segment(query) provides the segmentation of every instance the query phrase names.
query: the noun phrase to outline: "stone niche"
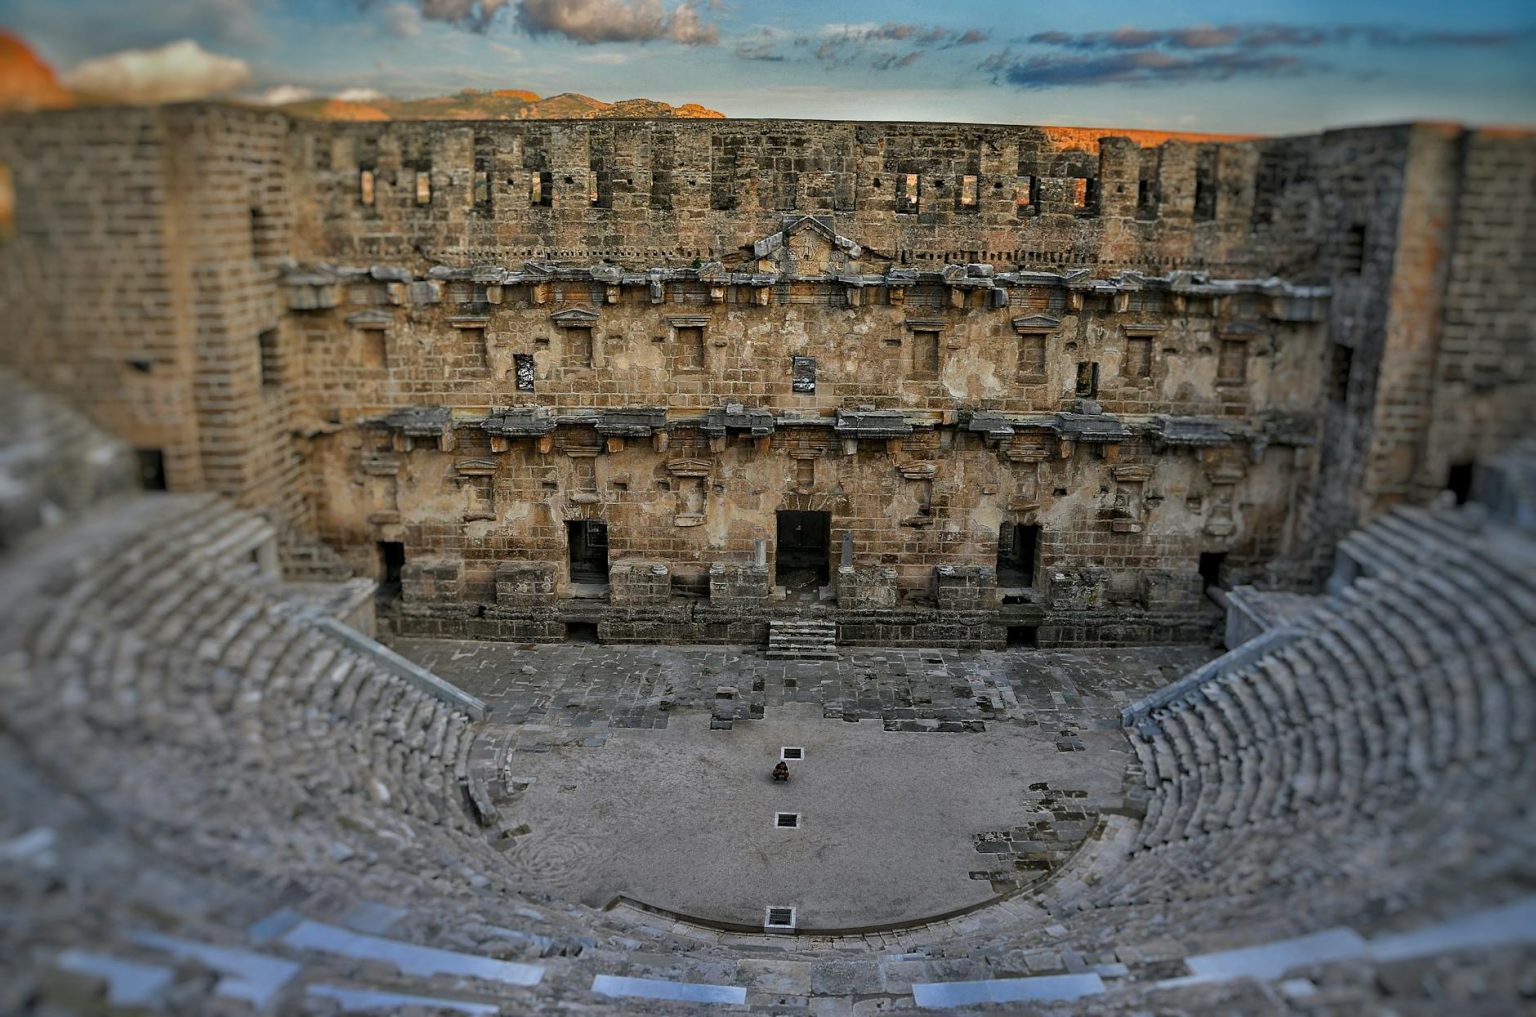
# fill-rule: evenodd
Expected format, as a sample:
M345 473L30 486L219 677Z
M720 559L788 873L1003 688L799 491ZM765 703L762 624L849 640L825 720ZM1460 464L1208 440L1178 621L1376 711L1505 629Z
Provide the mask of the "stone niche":
M967 612L993 610L997 604L997 582L995 568L984 565L942 565L934 569L934 600L940 612Z
M1052 610L1073 611L1083 611L1101 608L1104 604L1109 575L1108 570L1094 567L1056 567L1045 570L1046 602Z
M856 610L895 609L899 600L898 575L896 568L880 566L842 566L837 570L836 587L837 604L840 608Z
M455 559L430 559L406 564L401 570L401 583L403 599L408 604L440 604L461 602L464 592L463 561Z
M669 566L661 562L632 559L622 559L612 564L609 571L609 601L616 606L653 606L666 604L671 595L671 578Z
M718 562L710 566L708 574L710 603L718 605L723 604L749 605L766 600L772 593L767 564L745 563L724 563Z
M549 606L553 604L556 586L558 565L548 562L504 561L497 565L495 571L496 600L498 608L515 610Z

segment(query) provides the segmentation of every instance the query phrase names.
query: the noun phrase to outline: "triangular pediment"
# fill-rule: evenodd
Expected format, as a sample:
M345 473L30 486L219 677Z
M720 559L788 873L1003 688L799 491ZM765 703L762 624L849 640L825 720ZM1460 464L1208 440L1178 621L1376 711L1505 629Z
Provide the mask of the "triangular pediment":
M863 250L858 243L834 232L831 216L792 215L786 217L780 230L754 243L752 252L760 261L769 262L782 274L802 278L834 277L847 270L849 261L862 256Z
M551 322L560 327L589 327L595 324L599 319L599 314L589 308L573 307L554 312L550 316Z
M684 458L671 461L666 464L667 471L674 476L695 477L704 477L710 474L713 464L711 460L696 458Z
M1025 315L1012 319L1012 327L1019 332L1053 332L1059 330L1061 323L1060 319L1049 315L1039 314Z

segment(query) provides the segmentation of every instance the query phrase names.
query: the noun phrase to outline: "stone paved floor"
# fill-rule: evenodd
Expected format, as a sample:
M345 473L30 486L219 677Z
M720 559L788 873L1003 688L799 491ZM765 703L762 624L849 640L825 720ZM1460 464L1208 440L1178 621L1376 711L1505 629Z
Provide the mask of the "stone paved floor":
M485 700L492 711L471 761L501 814L493 837L520 888L601 906L621 895L692 916L732 924L759 923L766 903L800 906L802 927L826 929L900 925L985 901L1045 878L1080 846L1103 809L1122 806L1129 747L1119 729L1119 709L1214 655L1200 646L1087 651L848 649L839 661L781 661L750 648L513 644L399 639L398 651ZM765 779L781 744L808 747L789 788ZM775 809L800 811L804 826L792 834L772 829Z

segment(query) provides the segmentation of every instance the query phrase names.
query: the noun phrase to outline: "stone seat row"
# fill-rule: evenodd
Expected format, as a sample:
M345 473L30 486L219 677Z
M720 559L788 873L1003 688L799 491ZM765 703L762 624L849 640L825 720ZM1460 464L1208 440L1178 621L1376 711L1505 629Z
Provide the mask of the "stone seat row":
M280 588L251 561L252 545L268 536L262 521L203 498L168 499L154 526L84 572L58 599L28 647L31 657L80 698L84 718L100 726L128 730L204 753L279 765L306 786L367 793L415 816L468 827L457 786L467 769L468 718L342 646L310 624L304 607L284 599Z
M1346 802L1383 783L1408 780L1427 785L1450 765L1519 751L1536 729L1536 687L1532 681L1536 599L1525 563L1495 552L1464 530L1441 531L1432 564L1414 573L1361 580L1332 597L1333 612L1317 612L1300 624L1301 636L1251 665L1199 686L1151 714L1161 732L1150 741L1135 740L1145 777L1152 790L1143 840L1150 845L1327 803Z

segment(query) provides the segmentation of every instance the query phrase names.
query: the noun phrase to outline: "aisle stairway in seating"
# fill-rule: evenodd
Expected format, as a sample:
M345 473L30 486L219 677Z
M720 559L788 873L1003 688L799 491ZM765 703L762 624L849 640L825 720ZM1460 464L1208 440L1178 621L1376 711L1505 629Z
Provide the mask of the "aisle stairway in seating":
M769 658L789 658L831 660L839 659L836 643L836 624L831 621L809 619L771 620L767 653Z

